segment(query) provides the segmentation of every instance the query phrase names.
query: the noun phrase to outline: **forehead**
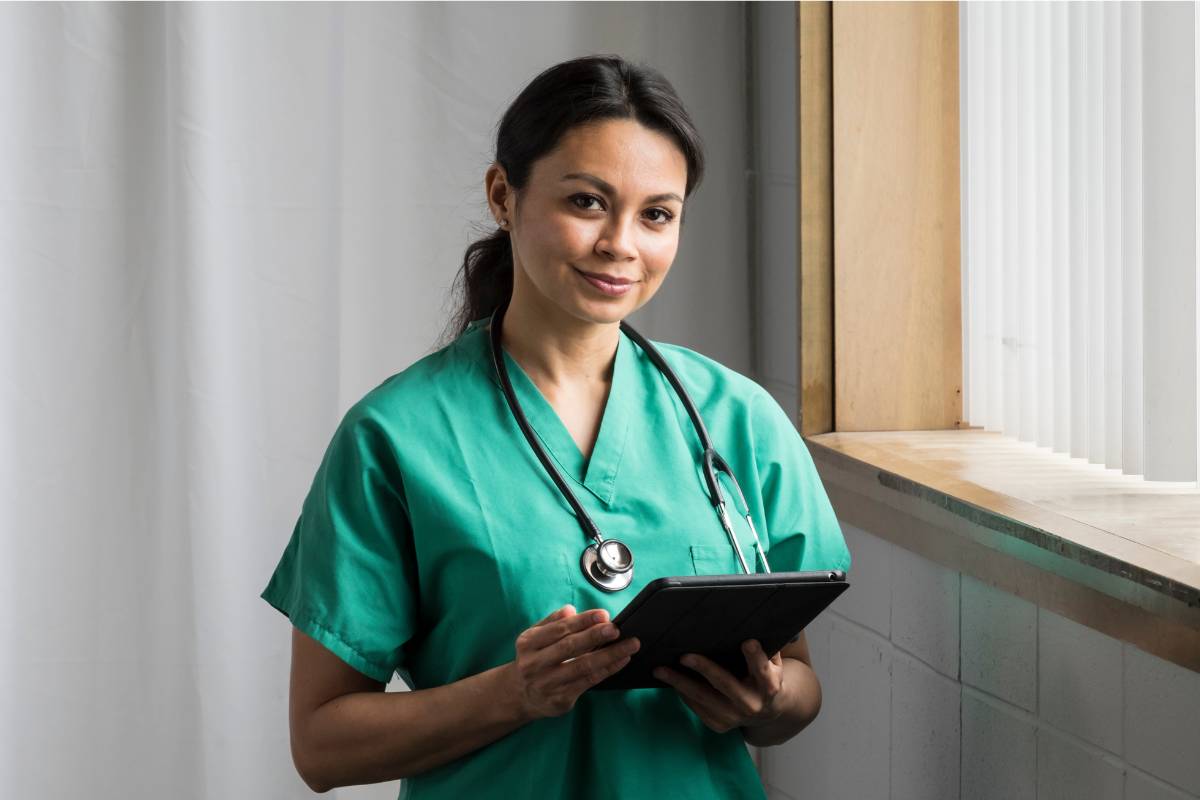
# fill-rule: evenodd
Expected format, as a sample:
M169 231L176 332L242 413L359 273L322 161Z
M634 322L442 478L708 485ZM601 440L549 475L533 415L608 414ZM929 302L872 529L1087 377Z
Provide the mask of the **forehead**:
M686 159L674 140L668 136L648 128L634 120L622 119L597 122L575 127L562 136L557 146L535 164L534 173L538 180L558 182L564 173L585 172L598 176L620 189L622 184L651 191L673 191L683 196L687 173Z

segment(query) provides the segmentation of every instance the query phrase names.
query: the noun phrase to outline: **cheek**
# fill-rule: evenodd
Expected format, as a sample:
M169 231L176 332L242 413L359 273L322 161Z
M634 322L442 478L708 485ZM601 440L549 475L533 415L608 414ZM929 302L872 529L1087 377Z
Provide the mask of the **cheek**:
M538 217L528 229L530 241L538 243L540 253L548 260L557 260L576 257L581 253L585 254L591 251L596 237L595 227L567 214L547 213Z
M666 275L672 264L678 249L678 237L671 237L669 241L664 237L662 241L653 242L641 251L647 269L655 280L661 281Z
M597 227L576 221L567 221L558 225L555 229L562 252L567 259L574 260L584 260L593 254L598 235Z

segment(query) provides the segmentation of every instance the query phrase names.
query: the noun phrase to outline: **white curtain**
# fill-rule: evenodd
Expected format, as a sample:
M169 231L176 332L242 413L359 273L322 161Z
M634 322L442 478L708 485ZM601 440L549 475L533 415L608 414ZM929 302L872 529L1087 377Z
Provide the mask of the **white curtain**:
M1148 480L1191 482L1197 478L1197 235L1195 18L1193 3L983 2L960 4L961 108L963 168L964 296L964 371L966 415L971 424Z
M279 557L335 423L355 399L432 348L446 318L445 294L477 225L490 222L481 188L495 126L510 100L541 69L575 55L610 51L655 64L673 81L707 140L711 168L691 209L673 274L636 322L651 336L692 346L740 371L751 372L746 255L744 12L739 4L294 4L71 4L0 5L0 623L0 795L7 798L282 798L308 795L291 764L286 726L290 625L258 597ZM343 796L395 797L396 784L339 792Z

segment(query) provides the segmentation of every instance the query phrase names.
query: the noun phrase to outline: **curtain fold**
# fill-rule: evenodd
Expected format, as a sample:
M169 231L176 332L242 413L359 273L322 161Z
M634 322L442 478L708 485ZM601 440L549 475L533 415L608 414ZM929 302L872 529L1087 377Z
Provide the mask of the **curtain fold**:
M708 142L711 168L691 205L673 273L650 307L631 320L653 338L685 344L751 374L746 254L743 11L739 4L403 4L9 3L0 7L0 629L0 795L25 798L276 798L309 796L291 762L286 722L291 626L258 598L286 542L339 415L368 390L435 348L450 310L447 292L468 243L490 224L482 188L496 123L515 94L541 70L575 55L613 52L655 65L673 82ZM331 796L396 797L395 783L333 792Z

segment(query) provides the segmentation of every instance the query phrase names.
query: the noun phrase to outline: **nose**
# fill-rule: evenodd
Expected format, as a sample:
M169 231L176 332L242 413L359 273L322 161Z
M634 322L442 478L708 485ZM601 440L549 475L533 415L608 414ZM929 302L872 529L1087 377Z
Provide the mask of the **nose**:
M634 223L618 215L612 215L604 227L596 244L596 250L610 259L618 261L628 260L636 258L636 248L634 244Z

